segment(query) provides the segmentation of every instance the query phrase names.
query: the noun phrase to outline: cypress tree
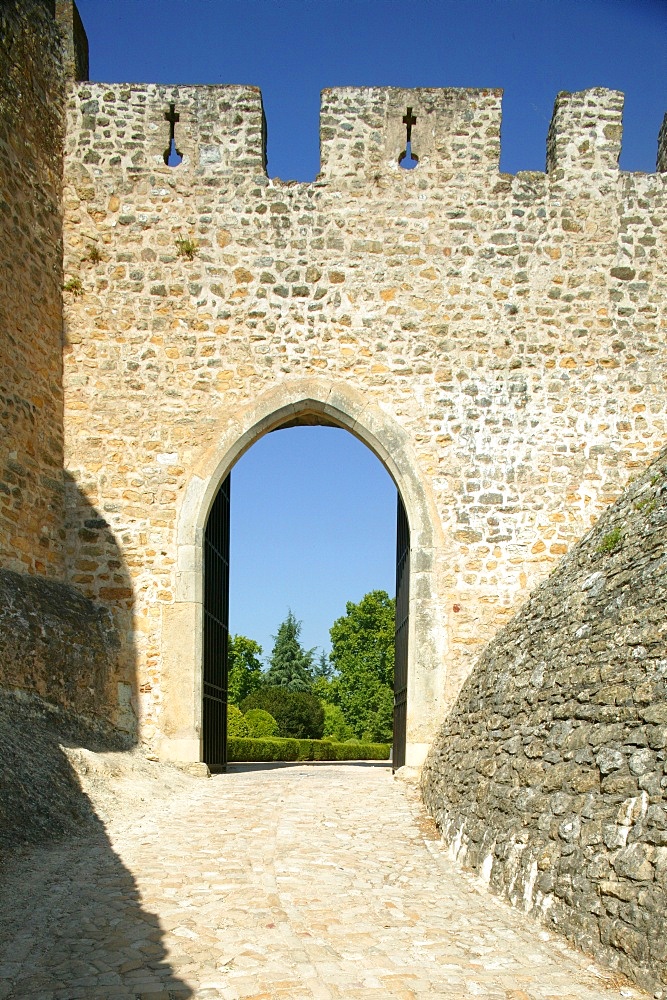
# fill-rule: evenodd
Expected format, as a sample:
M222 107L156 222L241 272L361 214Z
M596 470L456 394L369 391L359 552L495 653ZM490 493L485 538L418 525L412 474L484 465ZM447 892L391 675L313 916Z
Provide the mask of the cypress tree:
M313 681L312 666L313 650L304 651L299 640L302 624L298 622L290 609L286 619L282 622L274 639L274 644L265 681L267 686L283 687L290 691L305 691L311 688Z

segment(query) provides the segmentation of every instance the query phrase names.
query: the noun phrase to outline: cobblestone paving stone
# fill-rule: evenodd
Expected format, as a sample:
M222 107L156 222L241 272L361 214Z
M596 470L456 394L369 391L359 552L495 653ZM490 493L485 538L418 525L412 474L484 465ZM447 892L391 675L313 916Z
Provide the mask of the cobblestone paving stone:
M193 781L187 791L149 805L145 814L128 825L113 823L96 838L34 852L7 872L0 895L0 1000L91 1000L95 998L234 1000L419 1000L423 998L482 997L491 1000L596 1000L647 995L616 978L489 894L479 880L454 868L432 833L413 788L393 779L388 768L369 765L234 766L229 774Z

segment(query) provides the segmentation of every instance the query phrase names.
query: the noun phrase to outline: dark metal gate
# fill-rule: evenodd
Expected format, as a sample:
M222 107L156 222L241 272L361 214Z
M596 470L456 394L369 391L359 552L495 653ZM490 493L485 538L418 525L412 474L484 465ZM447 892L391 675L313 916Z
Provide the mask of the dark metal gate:
M230 506L231 474L220 487L207 521L204 544L203 724L203 757L211 770L222 771L226 769L227 759L227 698L229 598Z
M392 766L394 770L405 765L407 710L408 644L409 606L410 538L409 525L405 509L399 493L397 499L396 587L395 646L393 748Z

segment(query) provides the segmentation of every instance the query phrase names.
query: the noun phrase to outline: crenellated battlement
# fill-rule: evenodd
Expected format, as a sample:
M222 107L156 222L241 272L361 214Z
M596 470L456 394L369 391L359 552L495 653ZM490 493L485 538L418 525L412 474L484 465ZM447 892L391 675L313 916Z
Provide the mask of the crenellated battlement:
M405 183L414 186L487 182L499 173L502 91L495 89L413 88L330 88L322 91L320 117L321 181L360 189L379 181ZM148 84L93 84L86 82L69 86L68 156L87 165L112 172L165 169L172 123L181 174L250 177L266 174L266 126L260 90L250 86L163 86ZM546 171L553 180L562 181L576 173L594 179L618 170L622 133L623 93L597 88L575 93L562 92L557 96L546 142ZM659 136L657 172L667 172L667 127L664 123Z
M412 173L403 167L407 150L408 116L410 120L411 151L417 162L414 176L465 175L470 173L489 174L499 170L502 90L445 89L355 88L325 89L321 96L320 129L321 167L323 179L356 179L398 176Z
M657 172L667 172L667 113L666 113L663 120L659 134L658 139Z
M609 171L617 170L621 149L624 96L621 92L602 88L596 88L575 93L561 92L557 96L547 138L547 170L550 174L560 171L564 173L575 170Z
M176 118L173 132L177 152L183 158L178 169L183 173L229 174L237 172L262 173L266 167L265 126L261 94L258 88L246 86L164 86L149 84L86 84L73 84L70 89L67 152L74 160L109 172L170 169L164 159L170 148L171 123L169 119L172 104Z
M413 173L401 168L406 149L407 114L410 110L412 152L418 161L413 176L445 179L487 177L499 171L502 106L502 89L416 88L335 88L322 91L320 121L321 170L323 178L350 181L396 177ZM601 87L579 92L558 94L546 140L546 172L558 180L574 172L600 173L617 170L621 147L624 94ZM667 171L667 115L658 140L657 172Z

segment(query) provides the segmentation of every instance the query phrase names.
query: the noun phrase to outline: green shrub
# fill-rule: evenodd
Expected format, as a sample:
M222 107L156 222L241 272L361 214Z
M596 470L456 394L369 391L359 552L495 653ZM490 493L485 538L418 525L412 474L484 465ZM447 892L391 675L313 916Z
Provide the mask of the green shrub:
M648 514L652 513L656 506L657 502L655 497L650 496L634 503L635 510L643 511Z
M321 741L311 741L311 751L310 760L321 761L333 761L337 759L336 752L336 748L337 744L330 739Z
M333 744L336 751L336 760L340 761L347 760L388 760L390 752L390 745L386 743L370 743L358 742L357 744L349 743Z
M96 245L90 246L84 259L94 264L99 264L102 260L102 254L100 250Z
M228 703L227 708L227 732L228 738L238 738L247 737L249 733L247 722L239 708Z
M266 687L253 692L242 701L241 708L244 713L251 709L258 708L268 712L277 721L279 736L289 738L319 739L323 736L324 722L324 709L316 697L309 692L289 691L280 687Z
M388 760L390 748L388 744L368 743L336 743L322 740L288 739L275 737L258 739L246 738L238 738L228 739L228 758L229 762L242 761L289 761L301 761Z
M277 736L279 731L278 724L275 718L269 713L262 709L257 708L255 709L249 709L245 716L248 730L247 735L252 738L260 738Z

